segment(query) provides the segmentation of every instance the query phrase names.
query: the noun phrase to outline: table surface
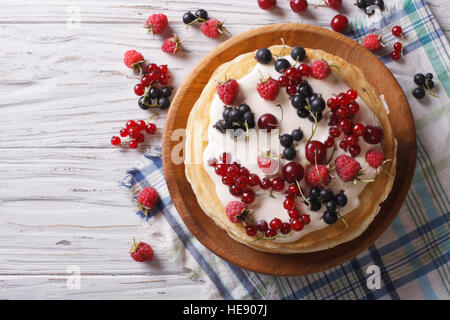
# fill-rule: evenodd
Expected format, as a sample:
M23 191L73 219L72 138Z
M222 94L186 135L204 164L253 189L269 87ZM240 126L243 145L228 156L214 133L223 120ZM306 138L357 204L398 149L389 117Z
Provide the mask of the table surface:
M170 65L176 88L192 67L222 40L205 38L196 27L186 28L180 20L186 10L202 7L208 10L211 16L225 21L227 27L233 35L266 24L281 22L300 22L326 26L336 12L328 8L310 8L307 15L300 16L292 12L287 1L280 1L277 9L265 12L257 7L256 0L182 1L109 0L95 2L86 0L40 1L36 7L31 0L5 1L0 4L0 33L2 48L0 55L0 120L0 299L203 299L204 282L191 280L184 269L176 265L164 254L163 244L153 242L137 217L126 190L118 186L117 181L129 168L137 164L146 149L160 144L165 115L161 112L156 121L159 131L141 150L114 149L108 141L128 119L145 119L146 113L139 109L132 89L137 80L122 63L123 52L132 48L142 52L149 61ZM133 237L148 241L156 251L155 260L149 264L136 263L129 257L128 248ZM168 15L171 29L161 37L148 35L142 27L148 15L159 12ZM450 36L450 2L446 0L426 0L446 35ZM190 38L184 43L185 50L176 56L165 55L160 49L161 41L174 32L182 39ZM349 17L362 16L362 12L353 5L354 0L344 0L344 13ZM82 275L79 289L68 286L68 276L78 269Z

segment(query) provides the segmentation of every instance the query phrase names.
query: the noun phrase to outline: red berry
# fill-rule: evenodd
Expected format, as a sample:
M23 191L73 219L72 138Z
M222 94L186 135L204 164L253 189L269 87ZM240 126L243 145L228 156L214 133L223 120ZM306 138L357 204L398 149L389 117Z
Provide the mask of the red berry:
M167 85L169 81L167 74L160 74L159 77L158 82L162 85Z
M326 166L322 164L318 164L316 167L316 165L310 166L306 173L305 180L309 187L320 187L324 185L328 185L331 181L331 177Z
M167 74L168 72L168 66L166 65L160 65L158 68L159 72L163 74Z
M262 81L257 84L257 90L261 98L265 100L271 101L275 100L278 94L279 90L278 82L272 78L269 77L267 80Z
M271 238L275 237L277 233L276 231L272 229L268 229L265 233L266 234L264 234L266 238Z
M136 141L139 143L141 143L145 141L145 136L141 133L140 132L136 138Z
M350 100L346 93L342 92L337 96L337 99L338 105L342 107L347 106L350 101Z
M223 102L228 105L234 103L235 99L239 93L239 86L238 82L234 79L229 79L228 81L224 82L218 82L216 89L217 93L222 101Z
M245 188L249 183L249 179L245 176L240 176L236 178L236 185L240 188Z
M365 158L370 167L377 168L381 166L385 160L385 156L384 156L383 152L382 152L375 150L370 150L366 153Z
M143 95L145 91L145 87L141 84L136 84L134 88L134 91L136 95L141 96Z
M302 63L298 68L298 70L301 76L304 77L309 76L311 72L310 67L306 64Z
M340 10L342 7L342 0L325 0L325 4L329 7L335 10Z
M232 201L227 204L227 205L225 209L225 212L227 216L232 223L238 223L242 222L243 218L243 216L249 213L248 207L245 203L238 201Z
M300 217L304 225L308 225L310 222L310 216L307 214L302 214L301 217Z
M239 175L245 177L247 177L247 180L250 174L249 170L247 168L243 167L242 166L239 170Z
M291 226L294 231L298 232L304 229L304 224L297 218L292 218L290 221Z
M347 112L346 108L342 107L338 107L336 110L336 114L338 118L343 119L345 119L347 116Z
M245 203L249 204L253 202L254 202L255 198L255 193L251 190L245 190L242 192L241 199L241 200Z
M237 166L235 165L231 165L229 166L228 167L226 173L228 176L233 177L233 178L238 176L239 174L239 170Z
M294 200L290 198L286 198L283 202L283 207L288 210L289 210L293 208L295 203L294 204Z
M207 162L209 166L215 167L218 163L217 159L214 157L212 157L208 159Z
M282 169L282 173L284 180L290 183L302 180L302 179L304 175L304 169L302 165L296 162L290 162L286 164L285 164Z
M305 147L305 156L307 159L311 164L316 164L314 163L320 164L324 162L327 154L325 146L322 142L314 140L308 142Z
M358 103L353 101L351 102L350 102L347 108L348 113L353 114L353 115L357 113L358 113L360 108Z
M251 174L249 180L249 185L252 186L256 186L260 184L260 180L258 176L259 175L253 174Z
M126 128L128 129L132 127L137 127L137 123L133 120L129 120L126 124Z
M260 187L265 190L266 189L270 188L272 186L272 182L267 178L263 178L260 183Z
M174 36L167 39L163 42L161 46L161 50L166 53L173 54L177 53L178 52L182 49L181 41L180 40L177 36Z
M246 233L247 235L252 237L256 235L257 231L256 227L252 225L248 225L247 227L246 225Z
M231 194L235 196L240 197L242 194L243 190L235 185L234 183L229 189Z
M311 71L311 75L315 78L321 80L327 78L329 74L330 70L330 68L328 64L325 60L321 59L322 60L315 60L311 63L310 67Z
M392 27L392 34L397 37L403 36L403 32L401 26L397 26L399 25Z
M151 81L150 77L148 75L144 75L144 77L143 75L140 82L144 87L148 87L150 85Z
M276 0L257 0L258 5L261 9L265 10L269 10L274 8L276 6L277 2Z
M148 64L147 67L147 72L149 73L151 73L159 68L158 67L156 64L152 63L150 64Z
M139 127L132 127L128 129L128 133L131 139L132 137L133 139L137 137L139 133L140 132Z
M278 81L279 86L282 87L286 87L290 84L289 79L285 76L280 76L277 81Z
M337 32L343 32L348 28L349 22L347 18L343 15L339 15L341 14L334 16L331 21L330 25L333 30Z
M231 177L229 176L224 175L226 176L222 176L222 183L225 185L229 186L233 185L234 181L235 180Z
M329 98L327 101L327 106L332 110L333 110L337 107L337 103L336 99L332 98Z
M140 53L135 50L129 50L125 52L124 57L124 64L129 68L142 71L141 66L141 65L145 60L141 53Z
M141 130L145 130L146 126L146 125L145 121L141 120L137 121L137 128L138 126L139 130L143 131Z
M347 150L348 149L348 145L346 141L344 140L343 140L339 143L339 147L344 150Z
M288 186L288 191L294 195L299 195L300 193L299 189L297 185L298 184L292 184Z
M352 100L356 100L358 96L356 91L352 89L349 89L346 93L347 96Z
M156 128L157 129L155 124L151 123L150 123L148 124L147 124L145 128L145 132L148 134L154 134L156 132Z
M282 225L280 229L280 232L283 234L288 234L291 230L292 228L290 224L285 222L286 223L282 223Z
M352 133L356 136L362 136L364 133L365 129L364 125L360 123L356 123L356 125L355 123L352 129Z
M295 85L291 84L289 84L286 88L286 92L289 96L293 96L297 94L297 89Z
M394 43L393 47L395 51L399 51L399 52L401 51L403 46L402 43L398 42Z
M274 177L271 182L272 188L274 191L280 191L284 189L284 185L285 185L284 181L279 177Z
M267 113L262 115L261 115L259 119L258 120L258 125L259 129L265 129L267 130L274 129L276 128L278 124L278 120L277 119L273 114Z
M308 5L307 1L305 0L290 0L290 6L293 11L297 13L301 13L305 11L307 9Z
M354 145L356 146L350 146L349 149L349 153L350 153L352 157L354 157L358 156L361 152L361 147L358 145Z
M115 146L120 145L121 141L121 139L119 137L115 136L114 135L111 139L111 144Z
M129 143L129 148L131 149L135 149L137 148L139 143L135 140L131 140Z
M381 37L375 34L371 34L367 36L366 36L364 40L363 41L363 46L368 49L372 51L377 51L381 49Z
M267 221L263 220L259 220L256 226L258 230L262 232L266 232L268 229L269 228L268 225Z
M343 119L339 121L338 126L344 133L347 133L351 132L351 121L347 119Z
M146 28L148 28L149 32L153 33L154 34L160 34L166 30L168 26L168 20L166 15L162 14L153 14L147 19L146 24Z
M339 137L341 133L339 129L336 127L330 127L329 132L329 133L331 137L335 138Z
M393 60L397 60L401 59L401 53L398 51L394 51L391 53L391 57Z
M269 225L272 230L278 230L280 229L282 225L282 221L278 218L275 218L270 221Z
M289 217L294 219L299 217L300 215L300 214L297 208L293 207L295 208L291 208L293 209L288 210L288 213Z
M363 136L365 141L370 144L376 144L380 143L383 137L383 132L381 128L370 125L368 125L367 127L366 125L365 131Z
M216 19L211 19L201 23L200 28L203 34L207 36L208 37L214 38L219 37L221 33L226 32L227 32L226 28L223 27L223 23Z
M217 175L224 176L226 175L227 167L227 165L225 164L220 163L215 166L215 172Z
M351 147L352 146L356 146L358 143L358 139L357 137L353 135L350 135L346 137L345 140L347 143L347 145Z
M345 181L350 181L356 178L361 168L360 164L354 159L344 154L342 154L335 159L336 171L336 172L341 179Z
M130 254L133 259L138 262L143 262L150 261L153 259L154 253L153 248L152 250L151 246L144 242L138 242L137 244L134 238L133 241L130 251Z
M120 135L121 137L125 137L128 136L128 130L126 128L122 128L120 131Z
M297 69L293 67L286 68L285 75L289 80L294 81L296 80L299 75L299 73Z
M333 147L335 142L333 137L329 136L324 142L325 147L327 148L331 148Z

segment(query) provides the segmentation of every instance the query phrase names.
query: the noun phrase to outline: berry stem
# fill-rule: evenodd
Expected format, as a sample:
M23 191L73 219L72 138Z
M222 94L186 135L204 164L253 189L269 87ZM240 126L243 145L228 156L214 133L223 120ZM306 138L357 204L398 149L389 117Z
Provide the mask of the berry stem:
M312 133L308 140L306 141L309 142L310 142L314 135L317 129L318 125L318 123L317 118L310 109L310 106L308 106L306 107L308 111L314 119L314 124L312 128Z
M273 240L281 238L285 238L292 234L293 232L293 230L291 230L288 234L284 235L280 235L278 234L273 237L267 237L263 236L261 237L257 237L253 240L247 243L250 243L248 244L261 240Z

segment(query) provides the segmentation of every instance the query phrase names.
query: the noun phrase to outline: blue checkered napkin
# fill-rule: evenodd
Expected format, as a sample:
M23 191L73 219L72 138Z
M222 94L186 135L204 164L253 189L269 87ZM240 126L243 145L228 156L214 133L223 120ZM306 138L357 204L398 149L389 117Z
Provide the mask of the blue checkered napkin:
M186 228L173 206L163 175L161 158L157 155L147 155L142 168L129 170L124 185L130 188L134 197L144 187L151 185L157 189L161 199L157 208L150 212L148 219L165 239L170 253L180 264L190 269L193 277L206 280L209 288L205 293L205 298L246 299L449 299L450 276L449 201L450 168L449 139L450 89L449 72L450 62L448 41L423 0L406 0L403 7L366 27L359 22L354 22L355 40L359 40L367 34L374 33L384 35L386 40L393 41L390 31L393 25L401 25L405 34L405 56L401 62L392 61L389 54L380 58L396 76L408 98L413 114L417 131L418 148L417 165L411 189L399 214L387 231L367 250L354 259L330 270L305 276L289 277L267 276L239 268L217 257L199 243ZM419 102L410 93L414 87L412 76L418 72L426 73L431 72L435 75L436 92L440 99L429 96ZM381 268L381 288L373 290L367 287L367 267L375 264Z

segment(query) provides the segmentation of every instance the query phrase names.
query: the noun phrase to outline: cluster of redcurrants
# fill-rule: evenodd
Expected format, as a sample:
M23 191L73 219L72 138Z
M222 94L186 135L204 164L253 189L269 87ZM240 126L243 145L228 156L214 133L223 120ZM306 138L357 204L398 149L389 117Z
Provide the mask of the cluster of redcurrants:
M130 120L126 122L125 128L120 129L120 137L116 136L111 137L111 144L115 146L121 145L122 143L121 137L124 138L129 137L130 139L128 145L130 149L136 149L140 143L145 142L145 137L144 133L147 134L155 134L157 128L155 124L148 122L148 123L143 120L133 121L135 120Z
M167 109L170 105L171 101L169 99L172 94L172 88L168 86L170 74L167 65L158 65L154 63L150 63L145 66L145 74L141 78L140 83L136 84L134 88L135 95L141 96L138 102L138 105L141 109L146 110L153 107L158 107L162 109ZM157 85L163 86L159 89Z
M404 47L402 42L395 42L393 46L394 51L391 54L391 58L394 60L399 60L402 56L403 58L403 51ZM403 31L401 27L397 25L392 28L392 33L395 37L400 38L401 38L403 42Z
M367 143L376 144L380 142L383 136L383 132L380 128L372 126L365 126L360 123L354 123L353 119L360 109L359 104L355 101L358 96L356 91L350 88L346 93L344 92L339 93L336 97L328 99L327 104L331 111L328 124L330 127L329 132L329 136L324 143L326 147L334 147L334 139L339 137L342 131L346 135L345 139L340 141L339 146L342 149L349 152L352 157L358 156L361 152L361 148L359 145L358 138L362 136Z

